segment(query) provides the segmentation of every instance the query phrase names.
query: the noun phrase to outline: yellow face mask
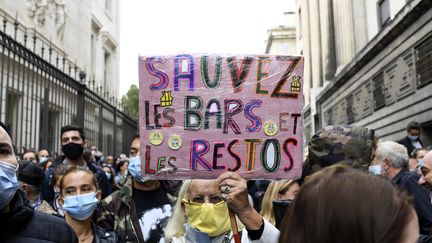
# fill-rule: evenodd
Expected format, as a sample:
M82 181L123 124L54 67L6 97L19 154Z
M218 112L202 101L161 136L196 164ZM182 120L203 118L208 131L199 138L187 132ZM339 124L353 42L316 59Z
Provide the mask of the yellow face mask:
M190 226L198 230L207 234L211 237L219 236L226 232L230 231L230 223L228 209L226 202L223 201L216 204L206 203L199 203L189 202L185 199L183 199L183 204L184 202L186 216L188 217L188 222Z

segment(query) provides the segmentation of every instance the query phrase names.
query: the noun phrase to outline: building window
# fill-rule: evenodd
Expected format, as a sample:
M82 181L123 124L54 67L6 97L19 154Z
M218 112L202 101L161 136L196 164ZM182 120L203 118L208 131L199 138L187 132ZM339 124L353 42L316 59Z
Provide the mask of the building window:
M298 20L298 26L297 24L299 31L299 40L302 39L302 29L301 22L302 24L301 17L302 17L301 13L301 9L299 9L298 12L298 17L299 15Z
M400 69L401 75L399 89L397 90L397 94L398 98L402 98L405 95L413 91L414 81L414 56L410 49L410 52L404 56L400 58Z
M385 106L385 102L384 83L384 79L383 72L380 72L379 74L372 79L373 83L373 92L374 106L374 110L377 110Z
M105 50L104 61L104 83L103 85L105 90L107 90L108 87L112 85L112 83L110 83L112 76L111 58L111 56L110 52L106 51Z
M47 119L48 123L48 131L50 131L47 136L48 140L46 149L49 151L55 151L57 150L56 145L56 139L59 135L57 131L59 131L57 127L60 122L60 113L57 111L48 107L45 107L42 103L40 108L41 114L44 114L44 109L48 109L48 115ZM39 144L42 145L43 141L43 136L45 135L41 133L44 131L43 126L44 119L41 115L40 117L39 124L40 124L39 128L41 132L40 136L39 137Z
M105 8L107 12L111 14L112 6L112 1L110 0L105 0Z
M93 81L97 80L95 79L100 79L100 77L96 77L96 72L98 60L101 60L97 57L102 53L98 52L98 47L100 48L98 43L101 26L97 20L96 19L92 19L92 23L91 27L90 52L91 57L90 58L90 79Z
M379 18L381 26L381 27L386 25L390 20L390 5L389 1L391 0L382 0L378 2L379 14Z
M355 121L355 114L354 99L353 94L350 94L346 99L346 114L348 122L349 125Z
M333 125L334 123L333 111L332 108L330 108L327 113L327 125Z
M12 91L8 91L7 93L6 100L6 116L5 125L9 131L11 135L12 139L17 140L18 138L18 122L21 117L20 115L19 108L21 97L19 94Z
M417 79L417 83L418 87L421 87L432 82L432 36L428 38L415 48L416 60L415 66L416 66Z
M90 56L91 62L91 71L90 79L93 80L95 79L95 71L96 63L95 65L96 53L96 48L95 50L96 44L96 38L93 32L91 35L91 45L90 49L91 57Z

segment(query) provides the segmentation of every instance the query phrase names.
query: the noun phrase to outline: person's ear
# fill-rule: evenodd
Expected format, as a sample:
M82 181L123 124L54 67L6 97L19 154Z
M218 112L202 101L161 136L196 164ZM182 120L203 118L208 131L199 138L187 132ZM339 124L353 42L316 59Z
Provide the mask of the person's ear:
M64 200L62 196L58 199L60 200L58 201L60 206L63 207L64 203Z
M20 189L26 193L27 195L29 191L29 186L25 183L21 183L20 188Z
M86 138L83 142L83 146L86 150L87 146L87 142Z
M385 160L384 158L383 166L384 164L384 169L386 169L386 170L390 168L391 166L391 161L390 160L386 158Z
M99 202L101 199L101 191L97 191L95 197L96 195L96 197L98 200Z

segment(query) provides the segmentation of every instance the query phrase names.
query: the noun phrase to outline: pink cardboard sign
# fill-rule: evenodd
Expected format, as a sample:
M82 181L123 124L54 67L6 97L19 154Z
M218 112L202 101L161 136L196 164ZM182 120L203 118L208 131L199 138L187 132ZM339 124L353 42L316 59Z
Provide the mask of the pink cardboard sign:
M299 178L301 174L302 154L302 119L303 95L302 91L303 57L261 55L257 56L183 55L143 57L139 57L140 93L140 128L142 173L145 178L160 179L215 178L227 171L239 172L244 178L253 179Z

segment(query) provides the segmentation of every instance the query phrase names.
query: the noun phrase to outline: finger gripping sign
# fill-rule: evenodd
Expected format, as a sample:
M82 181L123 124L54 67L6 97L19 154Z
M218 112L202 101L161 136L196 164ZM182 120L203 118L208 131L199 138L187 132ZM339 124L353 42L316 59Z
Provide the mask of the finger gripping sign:
M245 178L251 179L258 178L299 178L301 173L303 128L302 123L303 89L303 57L262 55L258 56L225 55L196 55L182 54L171 56L139 57L139 68L140 82L139 93L142 176L154 179L216 178L222 173L229 171L238 172Z

